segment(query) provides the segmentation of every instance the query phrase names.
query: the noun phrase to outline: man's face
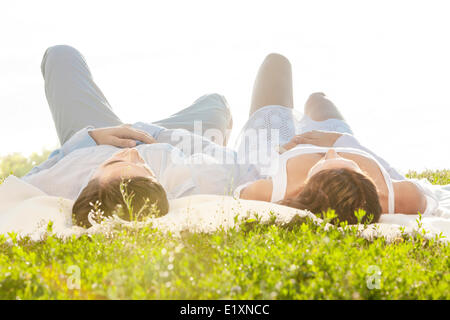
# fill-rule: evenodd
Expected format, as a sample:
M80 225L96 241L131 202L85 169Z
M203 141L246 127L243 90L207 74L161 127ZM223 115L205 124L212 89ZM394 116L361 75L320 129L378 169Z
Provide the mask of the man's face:
M124 179L136 177L144 177L157 180L153 172L146 164L135 148L125 148L112 156L101 164L96 170L90 180L97 178L102 185L116 179Z

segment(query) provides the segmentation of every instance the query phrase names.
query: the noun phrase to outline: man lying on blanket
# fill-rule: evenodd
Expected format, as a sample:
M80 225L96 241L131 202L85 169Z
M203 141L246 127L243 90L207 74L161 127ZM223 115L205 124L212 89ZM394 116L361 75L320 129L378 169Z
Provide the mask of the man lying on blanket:
M97 208L109 216L119 205L125 208L130 204L137 213L146 205L163 215L168 212L168 200L194 194L232 194L235 186L259 178L259 172L254 165L238 164L236 152L224 147L232 125L232 119L226 100L221 95L213 94L202 96L189 107L163 120L150 123L139 122L132 125L126 125L114 114L108 102L94 81L84 58L77 50L69 46L61 45L48 48L42 60L41 69L45 82L45 92L62 148L54 151L44 163L32 169L23 179L48 194L76 200L72 210L75 224L86 227L90 225L88 216L98 200ZM132 198L128 204L126 194Z

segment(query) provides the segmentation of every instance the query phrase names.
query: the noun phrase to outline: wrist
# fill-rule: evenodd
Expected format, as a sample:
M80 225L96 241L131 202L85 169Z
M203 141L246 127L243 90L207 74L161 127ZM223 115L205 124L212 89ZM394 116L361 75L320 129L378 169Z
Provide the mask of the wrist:
M97 133L96 129L90 129L92 130L88 130L88 132L89 136L93 139L96 144L99 145Z
M333 140L330 146L330 147L334 145L338 139L342 136L342 133L335 133L334 139Z
M283 145L279 145L277 148L277 151L281 154L291 149L297 145L298 144L291 142L289 142Z

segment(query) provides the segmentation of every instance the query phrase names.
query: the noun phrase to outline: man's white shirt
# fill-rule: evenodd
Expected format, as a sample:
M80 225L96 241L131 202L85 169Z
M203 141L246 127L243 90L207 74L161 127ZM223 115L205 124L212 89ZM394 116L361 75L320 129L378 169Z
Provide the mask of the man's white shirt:
M136 148L141 156L154 173L157 179L163 186L169 199L173 199L194 194L206 194L231 195L235 187L243 183L259 178L259 172L254 165L238 163L235 151L217 145L212 142L196 136L204 142L200 152L184 152L180 149L170 144L166 143L175 131L179 137L186 136L193 137L187 130L164 130L164 134L158 134L157 143L151 144L140 144ZM81 191L85 187L98 166L121 149L113 146L103 145L95 145L76 149L65 155L56 161L50 158L37 170L32 171L22 179L50 195L71 199L76 199ZM84 140L89 129L82 129L74 139ZM218 150L224 153L224 157L216 157L213 152ZM222 160L226 158L226 162Z

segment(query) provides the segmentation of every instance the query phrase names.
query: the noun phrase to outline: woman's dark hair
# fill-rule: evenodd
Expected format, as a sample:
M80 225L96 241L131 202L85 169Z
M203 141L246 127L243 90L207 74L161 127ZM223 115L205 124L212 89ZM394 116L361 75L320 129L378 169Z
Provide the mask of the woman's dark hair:
M373 223L378 221L382 212L376 187L372 180L368 177L355 171L343 168L337 169L329 169L321 171L311 177L299 195L295 198L279 201L280 204L300 209L305 209L317 214L325 212L329 209L335 210L336 215L340 222L346 221L350 224L357 224L358 222L355 212L359 209L365 210L366 214L362 219L361 223ZM369 222L369 215L372 215L372 220ZM330 222L337 223L336 218Z
M120 179L113 180L105 184L101 184L98 179L91 180L85 188L84 188L75 202L72 209L72 216L75 224L84 227L89 227L91 224L88 219L90 211L94 210L97 200L100 204L96 208L102 211L104 216L111 216L119 204L124 211L125 215L120 217L129 220L128 209L128 205L132 206L135 215L146 205L142 213L144 215L148 215L152 209L152 205L157 208L155 214L161 216L167 214L169 207L167 196L165 191L159 182L145 177L134 177L126 180ZM129 203L126 202L127 198Z

